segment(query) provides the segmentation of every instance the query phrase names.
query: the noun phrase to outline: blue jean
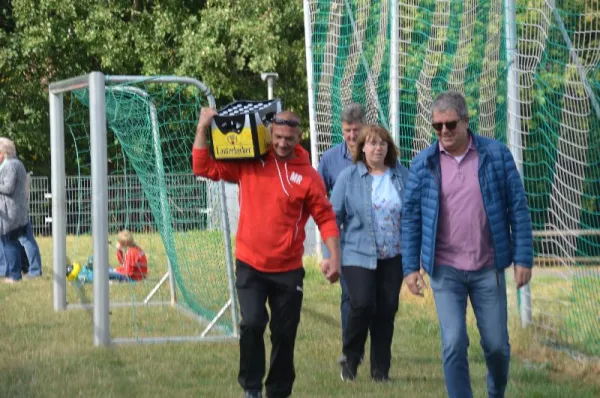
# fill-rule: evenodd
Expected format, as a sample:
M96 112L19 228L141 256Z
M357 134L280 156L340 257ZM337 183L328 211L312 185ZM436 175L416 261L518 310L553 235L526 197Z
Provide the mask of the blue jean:
M20 245L18 239L10 237L8 234L0 237L0 275L17 281L22 278L21 269L21 258Z
M128 276L120 273L116 271L116 269L111 267L109 270L108 274L109 280L113 280L121 282L128 282L132 279Z
M481 338L480 343L483 349L487 368L487 380L488 398L503 398L508 379L510 356L510 349L507 322L507 306L506 285L504 272L498 272L495 268L489 267L476 271L461 271L449 266L436 266L430 282L434 295L441 330L443 351L442 356L446 387L449 398L471 398L472 394L467 353L469 343L466 324L467 297L471 301Z
M40 276L42 273L41 257L39 247L34 237L31 222L29 221L26 227L26 234L19 236L18 240L23 247L25 251L27 259L29 263L29 274L33 276Z

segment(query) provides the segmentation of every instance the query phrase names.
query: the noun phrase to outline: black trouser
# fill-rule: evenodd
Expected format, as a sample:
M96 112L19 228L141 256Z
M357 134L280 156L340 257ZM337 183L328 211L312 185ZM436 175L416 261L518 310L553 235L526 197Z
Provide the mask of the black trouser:
M377 260L377 269L371 270L356 266L344 266L343 271L346 281L350 298L350 311L343 350L349 365L352 369L356 369L359 363L370 327L371 339L371 376L376 377L388 376L391 359L391 346L394 328L394 320L399 304L399 294L403 278L401 256L397 256L389 259Z
M238 381L244 390L261 391L263 378L265 374L265 355L264 332L269 319L265 304L268 299L271 315L270 327L272 348L269 372L265 382L267 397L286 397L291 395L295 378L294 361L294 349L297 329L300 319L303 295L303 280L305 272L303 268L292 271L277 273L267 273L258 271L242 261L236 260L236 285L241 314L240 331L240 366Z

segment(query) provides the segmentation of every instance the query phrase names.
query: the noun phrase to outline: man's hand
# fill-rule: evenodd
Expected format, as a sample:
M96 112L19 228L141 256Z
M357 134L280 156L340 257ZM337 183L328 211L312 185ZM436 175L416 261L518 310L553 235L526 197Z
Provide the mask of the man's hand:
M325 277L330 283L334 283L339 279L340 273L340 259L341 254L340 252L339 237L328 237L324 242L329 252L329 258L321 260L321 269Z
M415 271L405 277L405 281L410 291L415 295L424 297L423 290L427 288L427 286L425 283L420 271Z
M327 280L331 283L335 283L339 279L340 273L340 266L339 261L336 261L331 259L324 259L320 261L321 270Z
M205 129L209 127L213 118L218 114L216 110L206 107L202 107L200 113L197 127L199 128L201 127Z
M518 265L514 265L514 277L517 288L518 289L527 284L528 284L531 278L532 274L532 270L529 268Z
M194 147L201 148L207 148L206 131L210 125L212 120L217 113L214 109L210 108L201 108L198 123L196 129L196 135L194 143Z

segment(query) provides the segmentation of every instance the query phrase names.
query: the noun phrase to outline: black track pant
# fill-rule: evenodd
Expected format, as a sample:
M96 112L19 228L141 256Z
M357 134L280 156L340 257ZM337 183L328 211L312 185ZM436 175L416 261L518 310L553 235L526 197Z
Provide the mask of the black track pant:
M238 381L244 390L262 391L262 379L265 374L265 353L264 334L269 318L266 306L268 300L271 316L270 326L272 347L269 372L265 382L267 397L286 397L291 395L295 378L294 361L294 349L297 329L300 319L303 295L303 281L305 272L303 268L292 271L277 273L267 273L256 270L244 262L236 260L236 285L241 314L240 331L240 367Z

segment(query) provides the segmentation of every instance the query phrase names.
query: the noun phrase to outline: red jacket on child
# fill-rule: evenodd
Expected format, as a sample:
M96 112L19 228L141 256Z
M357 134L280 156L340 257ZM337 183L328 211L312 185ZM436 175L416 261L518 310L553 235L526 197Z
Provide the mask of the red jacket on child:
M339 237L335 215L326 194L324 183L317 171L310 164L307 151L298 144L295 149L296 158L285 161L277 159L272 150L260 160L240 161L218 161L211 156L208 149L193 148L192 159L194 174L214 180L221 180L237 183L239 187L239 196L240 212L236 237L236 258L263 272L278 272L295 270L302 267L302 257L304 253L305 225L310 215L315 220L324 241L331 237Z
M125 255L121 249L117 249L117 257L120 264L122 264L114 271L127 276L134 280L141 280L145 278L147 274L147 259L145 254L142 249L136 246L126 248Z

